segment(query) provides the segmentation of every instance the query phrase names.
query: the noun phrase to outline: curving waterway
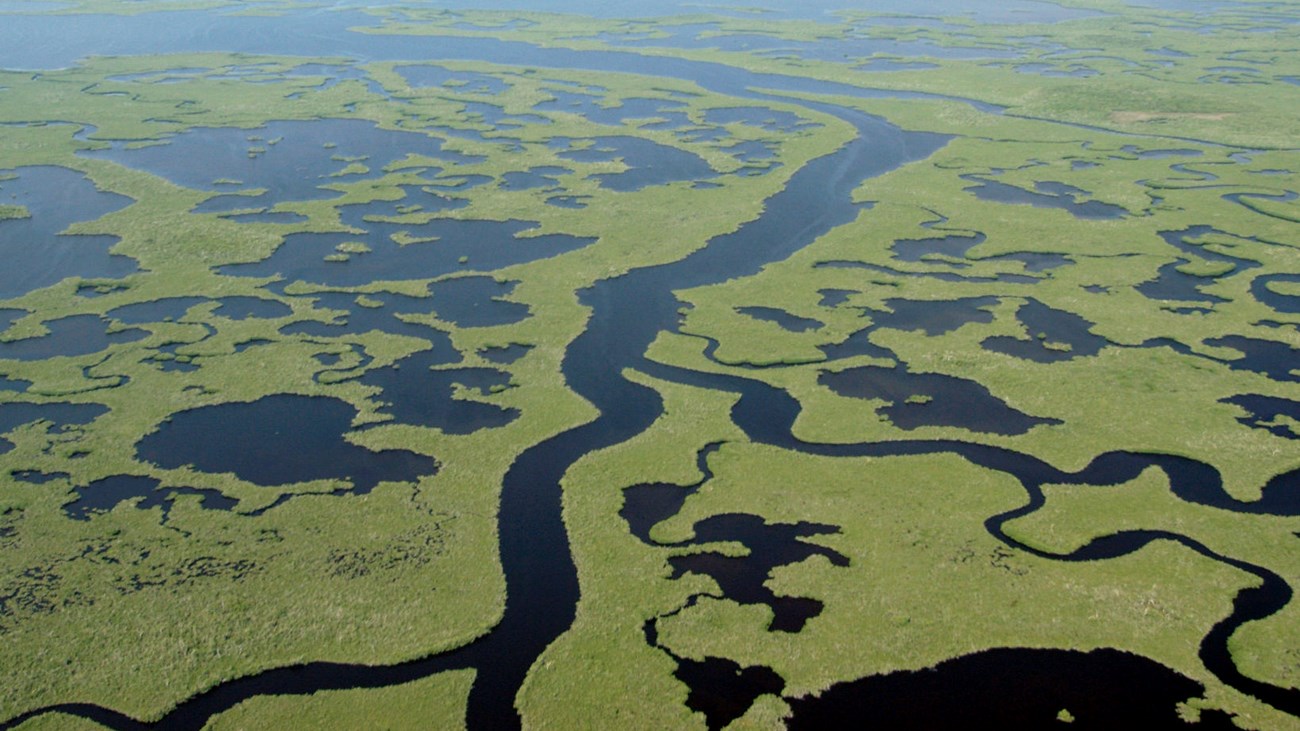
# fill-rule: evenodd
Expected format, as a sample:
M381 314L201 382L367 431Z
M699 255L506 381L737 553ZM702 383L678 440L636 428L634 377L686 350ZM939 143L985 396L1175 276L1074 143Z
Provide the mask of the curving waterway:
M523 451L504 478L499 515L500 555L506 579L507 600L502 621L485 636L458 650L415 661L382 667L321 663L276 669L221 684L186 701L156 723L146 724L109 708L87 704L65 704L37 710L0 725L5 730L41 714L57 711L80 716L116 729L200 729L214 715L258 695L306 694L321 690L391 686L452 669L474 668L477 674L468 700L467 723L473 729L517 728L521 723L513 703L527 672L546 647L572 625L579 596L578 580L562 518L560 481L569 466L589 452L625 441L647 429L664 411L658 392L623 379L621 372L632 368L666 380L741 394L731 417L752 441L815 454L844 457L955 453L974 463L1014 475L1026 488L1027 502L1021 509L987 519L986 528L997 538L1028 551L1003 533L1002 525L1043 505L1042 484L1116 484L1153 465L1165 470L1181 499L1231 510L1300 515L1294 474L1278 478L1259 503L1239 503L1226 494L1214 469L1188 459L1124 453L1103 454L1079 473L1065 473L1033 457L1004 449L954 441L913 441L849 445L810 444L796 439L791 430L800 407L790 395L754 379L684 370L646 360L644 353L659 333L676 329L680 304L673 292L757 273L767 263L783 260L835 227L853 221L859 213L851 194L866 179L927 156L947 142L943 136L903 131L877 118L844 107L774 96L754 89L791 90L873 96L896 94L749 72L717 64L657 58L652 64L633 53L579 52L481 40L358 37L332 16L310 34L315 50L337 37L332 53L351 52L360 57L418 60L472 59L537 66L630 71L690 79L711 90L764 102L777 99L838 117L854 127L857 137L833 153L813 160L794 174L785 189L765 201L763 214L678 262L640 269L599 282L578 294L591 313L586 330L569 345L562 368L568 386L600 409L598 418ZM1239 593L1232 611L1201 642L1201 659L1221 680L1289 712L1300 713L1298 693L1241 676L1227 651L1228 637L1245 622L1272 614L1290 601L1291 589L1281 577L1175 534L1134 531L1096 541L1070 555L1039 554L1061 560L1083 560L1126 555L1155 540L1172 541L1259 578L1262 585ZM214 32L200 38L202 47L253 52L283 52L282 39ZM114 51L131 52L130 36L115 38Z

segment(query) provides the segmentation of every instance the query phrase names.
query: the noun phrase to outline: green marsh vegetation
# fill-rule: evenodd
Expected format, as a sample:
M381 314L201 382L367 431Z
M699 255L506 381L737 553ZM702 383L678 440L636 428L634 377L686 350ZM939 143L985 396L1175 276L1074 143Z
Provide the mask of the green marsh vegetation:
M814 114L815 131L783 138L753 126L731 125L725 143L683 142L671 134L642 128L653 118L611 128L562 111L517 131L495 130L465 111L466 102L488 102L520 116L552 97L547 89L598 85L610 105L626 97L681 99L680 111L699 124L708 110L738 105L687 83L594 73L534 72L475 64L472 73L500 79L509 91L493 96L449 86L411 89L389 63L364 69L397 104L356 82L286 74L306 61L218 54L147 58L99 58L68 70L11 76L1 131L16 175L35 163L62 165L135 202L69 233L115 235L114 252L138 261L140 272L115 281L69 279L4 303L20 314L3 338L16 344L51 331L45 324L78 315L101 317L108 329L142 328L145 337L89 355L3 362L5 377L31 383L24 392L0 392L0 403L102 404L108 413L75 429L37 421L6 433L4 607L5 665L22 676L4 694L5 717L75 696L148 719L221 680L308 660L389 663L462 645L492 627L504 598L501 574L495 567L495 492L518 451L590 416L557 375L563 347L584 325L573 292L603 276L678 258L744 219L804 161L840 145L848 132ZM327 338L284 335L298 325L347 319L315 299L337 288L289 280L279 292L264 288L272 279L223 275L219 266L264 259L292 232L365 234L341 222L341 207L404 199L403 186L418 186L463 204L445 212L410 207L388 221L416 230L432 218L537 222L522 238L555 232L592 237L596 243L565 255L493 272L499 280L520 282L508 297L527 307L528 318L512 324L462 328L437 314L392 316L451 340L462 366L489 366L507 372L510 388L458 389L454 396L519 410L521 418L507 426L463 435L384 421L382 395L356 378L429 347L428 340L374 329ZM197 127L246 127L250 148L275 149L257 130L268 120L367 119L392 129L442 127L482 135L446 136L444 149L464 156L458 163L409 156L358 180L360 160L340 159L338 176L322 182L336 197L233 211L298 213L299 224L240 222L223 213L197 213L194 208L240 182L214 173L213 190L188 189L143 171L76 153L118 140L155 144ZM135 457L133 444L168 424L171 414L280 393L341 398L358 410L349 440L374 450L408 450L437 459L437 472L412 483L383 483L365 496L331 495L349 483L335 479L267 487L187 467L165 469ZM628 193L608 190L589 176L628 169L622 161L586 162L561 158L545 144L554 136L593 139L618 133L697 153L721 177L718 189L697 190L681 182ZM85 521L70 520L64 510L85 486L114 475L134 475L170 486L209 490L238 502L232 512L204 509L201 495L176 495L162 508L137 509L130 497ZM563 168L560 185L602 216L545 205L544 192L492 184L462 191L457 182L541 166ZM425 298L435 277L412 274L345 289L363 309L383 309L385 292ZM782 167L766 177L730 176L744 165L725 147L737 137L774 144ZM199 299L175 316L129 325L111 318L116 309L180 297ZM218 301L237 296L280 305L277 316L234 319L218 314ZM487 364L480 352L514 343L535 346L513 364ZM338 246L338 257L366 261L369 246L358 240ZM45 124L30 111L56 104L67 123ZM395 237L402 246L438 246L409 232ZM53 478L33 485L12 475L34 472ZM477 272L472 256L451 277Z
M501 479L523 450L595 417L560 375L566 348L587 325L579 290L637 268L676 261L755 216L801 165L844 144L852 132L842 121L787 102L761 103L811 123L794 133L729 122L719 139L684 137L654 114L605 125L548 104L560 92L586 92L604 110L648 98L705 129L710 111L756 104L662 77L446 61L446 82L412 86L404 63L218 54L95 58L58 72L0 72L0 143L10 175L37 164L67 167L134 203L68 233L112 236L140 270L120 279L72 278L0 304L18 312L0 345L41 336L62 318L89 315L145 335L87 355L0 361L0 376L30 386L0 392L0 404L82 403L108 409L86 425L28 421L0 436L0 635L9 676L0 718L63 701L97 702L146 720L225 680L314 659L383 665L461 646L492 630L506 600L495 523ZM637 22L528 12L378 10L377 35L483 36L579 50L622 50L702 61L868 87L949 94L1006 106L998 115L957 100L800 96L877 114L904 128L953 136L939 152L863 184L858 218L754 276L677 293L684 307L680 332L661 334L647 355L660 364L763 381L798 399L794 437L813 444L946 440L1011 449L1071 473L1114 451L1180 456L1212 466L1232 500L1255 502L1273 477L1299 469L1300 387L1290 366L1259 364L1254 348L1300 349L1300 316L1259 296L1297 297L1300 259L1297 158L1300 42L1266 28L1296 14L1288 4L1201 14L1088 3L1111 14L1051 24L992 25L952 16L945 26L872 23L873 14L848 11L820 22L706 15ZM664 399L664 413L644 434L580 459L564 477L564 518L582 590L575 623L536 663L517 701L526 726L702 728L672 658L720 658L776 671L791 699L862 677L925 667L992 647L1117 648L1149 658L1205 686L1179 712L1227 711L1242 728L1293 728L1297 719L1229 686L1204 666L1198 644L1258 577L1168 539L1112 560L1061 561L1091 541L1127 531L1166 531L1297 584L1296 516L1249 514L1183 501L1157 467L1122 485L1045 485L1041 508L1004 523L1004 542L985 523L1028 502L1017 479L949 454L849 458L813 455L750 442L730 417L737 395L625 372ZM275 394L339 398L357 411L347 440L378 452L403 449L437 460L437 473L351 495L343 478L264 487L229 473L162 467L139 458L133 446L181 412ZM437 136L454 159L408 155L381 166L323 144L318 154L335 161L326 199L255 201L260 192L219 171L202 191L80 151L154 145L200 128L243 128L251 158L270 159L282 142L261 134L267 121L352 119ZM391 203L365 221L396 225L399 247L438 247L420 226L443 219L536 222L518 240L554 233L595 239L558 256L498 267L471 253L452 272L348 285L228 275L220 267L266 260L293 234L355 235L321 255L338 267L361 266L377 253L344 209ZM674 572L670 559L710 552L743 557L742 543L691 543L698 522L738 513L775 525L824 524L837 530L800 539L849 558L843 567L820 555L774 569L766 585L778 596L815 599L823 608L798 632L770 632L772 609L729 599L708 575ZM365 374L393 366L445 336L458 358L435 369L495 368L508 386L456 389L453 398L518 410L512 423L463 435L393 420ZM268 727L307 718L338 725L382 711L398 726L416 719L461 724L472 673L459 671L396 687L253 699L211 720L212 728ZM971 382L1037 424L1012 434L941 415L962 406L919 388L863 398L827 384L868 367ZM681 181L618 192L593 177L628 172L630 161L565 155L620 135L697 155L715 175L716 189ZM460 326L432 297L428 313L396 313L386 296L426 298L437 283L480 274L516 284L504 299L527 307L526 319L487 326ZM1273 616L1244 624L1228 642L1234 664L1249 678L1295 690L1299 626L1294 601ZM218 493L236 503L232 512L205 508L202 495L173 494L143 510L132 497L81 522L66 514L82 487L122 474ZM919 60L881 52L828 61L799 55L798 46L856 38L989 50L984 59L922 58L931 68L878 72L857 68L872 60ZM642 542L622 516L626 488L654 482L695 491ZM356 317L364 309L428 331L426 337L377 329L324 336L285 333ZM180 297L200 299L177 316L133 324L112 319L114 309ZM661 39L703 22L719 47L623 46L618 37ZM790 707L784 697L764 695L733 726L779 728ZM216 301L240 296L281 304L275 317L223 317ZM779 167L751 177L734 143L770 144ZM723 39L752 33L790 42L791 52L724 50ZM964 309L962 318L917 324L905 316L917 304ZM507 174L553 168L554 186L510 187ZM58 12L142 12L137 4L85 0ZM195 212L232 189L250 204L234 211ZM801 330L744 310L775 309L817 325ZM532 346L513 363L490 362L483 353L513 344ZM237 221L231 213L297 214L292 223ZM1272 415L1242 404L1243 395L1292 406ZM348 66L353 79L301 70L309 64ZM76 719L47 714L22 728L59 727ZM361 310L335 310L324 298L341 292ZM0 225L27 212L0 199ZM239 8L239 4L187 2L166 9ZM455 205L414 203L413 188ZM548 204L559 190L586 207ZM1037 204L990 199L991 190ZM1106 216L1077 215L1093 201Z

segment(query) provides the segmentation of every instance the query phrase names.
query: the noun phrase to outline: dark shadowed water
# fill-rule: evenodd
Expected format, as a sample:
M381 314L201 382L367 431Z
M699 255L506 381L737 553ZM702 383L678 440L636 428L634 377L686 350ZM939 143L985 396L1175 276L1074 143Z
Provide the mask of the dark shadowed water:
M1204 687L1151 660L1115 650L1097 650L1087 653L1062 650L994 649L940 663L932 669L898 672L838 685L819 695L791 700L792 715L787 726L793 730L843 728L932 729L987 728L1025 729L1040 728L1098 729L1147 728L1231 729L1236 727L1224 714L1203 713L1201 723L1188 725L1176 713L1177 704L1202 696ZM1060 711L1067 711L1074 720L1068 724L1057 721Z

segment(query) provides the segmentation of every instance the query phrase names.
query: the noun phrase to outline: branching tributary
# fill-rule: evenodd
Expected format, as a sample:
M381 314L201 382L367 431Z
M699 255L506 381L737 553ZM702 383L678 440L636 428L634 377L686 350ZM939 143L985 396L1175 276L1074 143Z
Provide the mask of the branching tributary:
M672 292L753 274L767 263L783 260L834 227L851 222L859 212L851 197L861 181L932 153L946 142L938 135L906 132L852 109L761 94L755 88L876 96L897 94L749 72L721 65L662 58L650 62L634 53L586 53L472 39L360 37L337 28L341 42L331 52L354 50L360 57L431 61L430 56L556 67L630 71L690 79L713 91L764 101L777 99L836 116L856 127L857 138L832 154L814 160L795 173L786 188L765 202L764 214L676 263L636 270L596 284L579 295L592 314L586 330L569 347L562 367L567 384L601 410L598 418L530 448L519 457L505 477L500 508L500 556L508 585L503 620L483 637L462 648L422 660L381 667L319 663L277 669L223 683L184 702L156 723L145 724L111 709L89 704L63 704L27 713L0 726L4 730L40 714L57 711L84 717L116 729L157 728L199 729L216 714L258 695L306 694L321 690L391 686L448 670L474 668L477 672L469 700L467 724L476 730L519 727L514 699L532 663L573 621L579 596L578 580L562 519L560 480L570 465L587 453L628 440L648 428L663 411L658 393L621 377L629 367L666 380L742 394L731 417L751 440L818 455L849 456L955 453L979 465L1012 474L1024 484L1030 500L1021 510L987 519L989 533L1026 551L1001 531L1004 522L1042 506L1041 486L1048 483L1111 484L1130 479L1148 465L1163 467L1181 498L1228 509L1296 515L1299 502L1274 493L1258 504L1239 504L1225 494L1213 469L1192 461L1148 455L1106 454L1080 473L1064 473L1035 458L1003 449L953 441L918 441L852 445L811 444L799 441L791 431L799 406L788 394L756 380L683 370L648 361L643 355L658 333L676 328L679 304ZM1077 560L1125 555L1155 540L1170 540L1260 578L1262 585L1239 593L1232 614L1214 627L1201 643L1201 659L1221 680L1291 713L1300 713L1297 691L1271 686L1240 675L1227 652L1227 640L1240 624L1272 614L1288 602L1292 593L1284 580L1264 569L1216 553L1187 537L1146 531L1103 538L1070 555L1050 558ZM222 51L283 52L278 38L227 39ZM319 31L311 40L320 47Z

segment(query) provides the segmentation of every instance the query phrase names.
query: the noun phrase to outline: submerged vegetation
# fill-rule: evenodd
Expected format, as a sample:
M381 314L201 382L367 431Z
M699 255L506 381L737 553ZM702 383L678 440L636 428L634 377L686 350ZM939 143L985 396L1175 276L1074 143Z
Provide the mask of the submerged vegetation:
M30 1L0 11L32 24L82 16L126 30L126 49L0 71L0 255L15 265L0 270L0 531L0 728L114 727L131 719L223 728L335 725L386 715L394 726L488 725L484 703L530 727L774 728L797 724L869 678L892 678L1002 648L1083 653L1100 665L1128 655L1178 681L1133 713L1249 728L1292 728L1300 717L1297 536L1300 532L1300 152L1300 54L1294 5L1246 2L1189 10L1069 1L1033 17L844 10L811 19L755 10L631 20L554 13L385 7L324 11L311 3ZM520 662L522 684L480 701L493 633L529 609L512 551L577 586L537 611L564 625ZM447 662L359 687L310 686L320 664L394 667L430 656ZM217 28L189 48L154 54L146 22L159 11L180 28ZM289 20L318 32L310 56L243 31ZM258 690L259 672L309 665L298 685ZM773 247L714 257L730 234L775 241ZM1036 723L1097 720L1091 707L1055 707ZM509 520L557 518L559 544ZM558 483L521 473L521 465L555 470ZM842 159L823 180L797 174Z

